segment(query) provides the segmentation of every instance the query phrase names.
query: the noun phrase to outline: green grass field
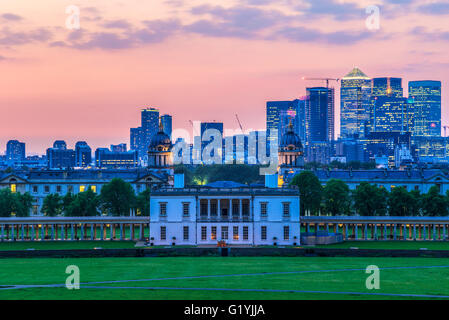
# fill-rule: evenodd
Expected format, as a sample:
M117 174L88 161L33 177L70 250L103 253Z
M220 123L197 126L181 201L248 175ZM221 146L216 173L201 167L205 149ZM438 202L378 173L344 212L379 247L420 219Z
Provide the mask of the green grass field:
M0 259L0 291L0 299L429 299L429 297L417 297L409 295L438 295L449 296L449 259L417 258L343 258L259 257L255 258L227 257L206 257L194 258L179 257L175 258L127 258L53 259ZM64 287L58 287L9 289L3 286L64 284L66 277L65 270L68 265L76 265L80 268L81 290L69 290ZM364 271L368 265L377 265L380 269L380 290L368 290L365 286L367 275ZM95 284L87 282L118 280L126 282ZM281 290L282 292L263 291L265 290ZM369 295L373 293L394 295ZM125 280L143 280L148 280L127 282ZM294 291L316 291L314 292L292 292ZM249 291L231 291L244 289ZM102 288L88 288L95 286ZM351 292L359 294L347 294Z

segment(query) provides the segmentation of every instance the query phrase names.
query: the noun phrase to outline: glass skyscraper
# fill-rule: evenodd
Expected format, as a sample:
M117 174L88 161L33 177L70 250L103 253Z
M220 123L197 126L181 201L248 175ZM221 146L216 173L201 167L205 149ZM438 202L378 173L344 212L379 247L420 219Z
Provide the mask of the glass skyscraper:
M305 105L305 121L306 143L313 142L334 141L334 88L316 87L312 88L306 88L307 94L307 99Z
M379 97L375 97L374 102L372 124L373 132L413 132L414 116L414 104L409 99L405 98L390 97L386 96Z
M135 150L138 151L138 156L140 161L146 162L147 156L148 147L150 143L151 139L153 135L157 134L159 127L159 110L155 108L146 108L141 110L141 126L137 128L130 128L130 144L131 150Z
M415 107L415 114L414 119L415 123L414 128L414 136L436 137L441 136L441 81L432 81L428 80L426 81L409 81L409 98L413 99Z
M354 68L353 70L341 79L341 86L340 97L341 107L340 112L341 136L345 138L348 137L361 137L365 135L365 129L369 121L370 98L371 92L371 79L358 68Z
M267 132L267 138L270 139L269 133L274 130L278 130L278 141L280 141L282 136L287 130L289 123L292 123L294 132L303 140L305 139L305 98L300 99L296 99L292 101L268 101L266 106L267 110L267 120L266 124Z
M160 118L163 128L164 133L167 134L172 140L172 116L167 114L163 115Z

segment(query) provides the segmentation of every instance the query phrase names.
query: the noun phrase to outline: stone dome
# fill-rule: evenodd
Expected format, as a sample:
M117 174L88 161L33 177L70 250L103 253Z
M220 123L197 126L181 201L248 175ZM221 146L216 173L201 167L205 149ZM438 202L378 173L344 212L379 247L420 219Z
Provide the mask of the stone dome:
M150 142L149 149L152 150L164 151L168 151L171 149L172 145L170 137L163 131L162 123L161 123L159 128L159 132L152 137Z
M298 150L302 151L303 150L303 146L300 138L293 130L293 126L290 121L287 132L282 136L280 147L283 149L294 150Z

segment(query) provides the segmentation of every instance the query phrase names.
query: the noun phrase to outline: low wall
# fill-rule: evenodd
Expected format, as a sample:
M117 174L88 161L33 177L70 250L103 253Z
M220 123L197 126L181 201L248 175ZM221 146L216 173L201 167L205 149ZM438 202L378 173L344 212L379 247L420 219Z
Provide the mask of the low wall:
M20 250L0 251L0 258L83 258L106 257L187 257L213 256L218 257L222 256L237 257L259 257L263 256L290 257L418 257L449 258L449 250L398 250L364 249L338 249L316 248L144 248L138 249L87 249L65 250Z

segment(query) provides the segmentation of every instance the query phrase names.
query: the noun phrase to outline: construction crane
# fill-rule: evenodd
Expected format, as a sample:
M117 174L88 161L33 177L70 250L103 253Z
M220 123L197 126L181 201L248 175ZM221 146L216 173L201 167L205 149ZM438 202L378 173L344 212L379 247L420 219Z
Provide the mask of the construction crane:
M241 123L239 119L238 114L235 114L235 116L239 125L240 128L242 132L243 135L244 133L244 131Z
M338 82L341 80L337 78L314 78L306 77L302 77L303 80L318 81L326 81L326 86L327 90L329 87L329 83L330 81L334 81Z

